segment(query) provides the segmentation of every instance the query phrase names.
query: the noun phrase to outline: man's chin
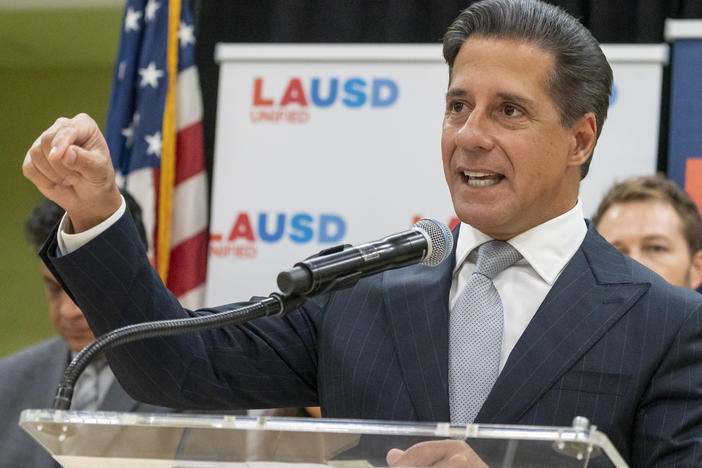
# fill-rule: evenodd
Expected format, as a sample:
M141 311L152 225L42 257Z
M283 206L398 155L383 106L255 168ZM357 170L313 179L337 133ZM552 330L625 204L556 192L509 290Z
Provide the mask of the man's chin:
M499 232L506 226L505 217L498 213L495 209L494 205L490 206L486 206L482 205L478 206L471 204L466 204L462 206L455 206L458 217L461 221L486 234L491 235L492 232Z
M75 352L75 353L79 352L95 340L90 339L86 339L84 340L67 340L67 345L70 351Z

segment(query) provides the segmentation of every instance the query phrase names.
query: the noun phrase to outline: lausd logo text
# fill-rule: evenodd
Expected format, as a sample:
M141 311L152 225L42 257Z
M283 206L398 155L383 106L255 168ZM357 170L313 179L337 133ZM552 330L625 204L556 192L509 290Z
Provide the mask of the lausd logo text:
M235 215L228 233L212 233L210 237L210 256L220 257L254 258L257 254L257 242L272 244L287 241L297 244L303 244L315 242L322 244L335 244L340 242L346 234L346 221L337 214L325 214L313 215L309 213L301 212L292 214L280 213L272 214L264 212L253 215L246 212L241 212ZM256 224L252 223L255 218Z
M396 82L387 78L376 78L366 79L355 77L344 79L336 77L324 78L314 77L305 82L299 78L292 78L281 87L277 87L262 77L255 77L252 86L252 106L250 114L251 121L255 123L274 122L307 123L311 117L311 108L326 109L338 106L354 109L361 108L386 108L393 105L398 100L399 90Z

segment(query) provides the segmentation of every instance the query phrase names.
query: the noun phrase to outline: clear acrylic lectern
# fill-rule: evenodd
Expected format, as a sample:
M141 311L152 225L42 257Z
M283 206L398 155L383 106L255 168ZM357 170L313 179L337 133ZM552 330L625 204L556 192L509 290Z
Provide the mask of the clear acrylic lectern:
M143 468L217 468L221 467L244 468L366 468L386 465L385 456L392 447L404 449L419 442L452 439L451 450L462 449L464 440L489 467L623 467L627 466L608 439L584 418L576 418L572 427L557 427L482 425L459 426L447 424L292 418L259 418L218 415L122 413L51 410L24 410L19 424L38 441L64 468Z

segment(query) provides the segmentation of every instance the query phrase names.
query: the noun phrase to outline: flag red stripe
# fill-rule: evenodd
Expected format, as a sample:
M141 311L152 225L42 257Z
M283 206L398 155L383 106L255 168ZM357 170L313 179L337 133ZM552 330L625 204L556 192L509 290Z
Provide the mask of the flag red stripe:
M177 185L183 181L199 173L204 170L203 137L203 132L202 121L199 121L178 131L176 142L176 161L175 184Z
M173 248L170 255L170 265L168 279L168 287L174 295L180 296L197 287L204 283L206 278L207 247L208 237L207 230L202 232L186 240Z

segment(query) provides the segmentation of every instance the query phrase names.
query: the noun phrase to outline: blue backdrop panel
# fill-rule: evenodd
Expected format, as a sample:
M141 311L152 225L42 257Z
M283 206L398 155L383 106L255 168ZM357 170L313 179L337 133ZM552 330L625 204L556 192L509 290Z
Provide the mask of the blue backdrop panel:
M688 165L688 159L702 159L702 39L681 39L675 41L673 45L673 53L671 83L671 106L669 144L668 174L680 187L684 187L697 201L698 206L702 205L702 200L694 196L699 193L702 186L702 181L686 175L686 169Z

